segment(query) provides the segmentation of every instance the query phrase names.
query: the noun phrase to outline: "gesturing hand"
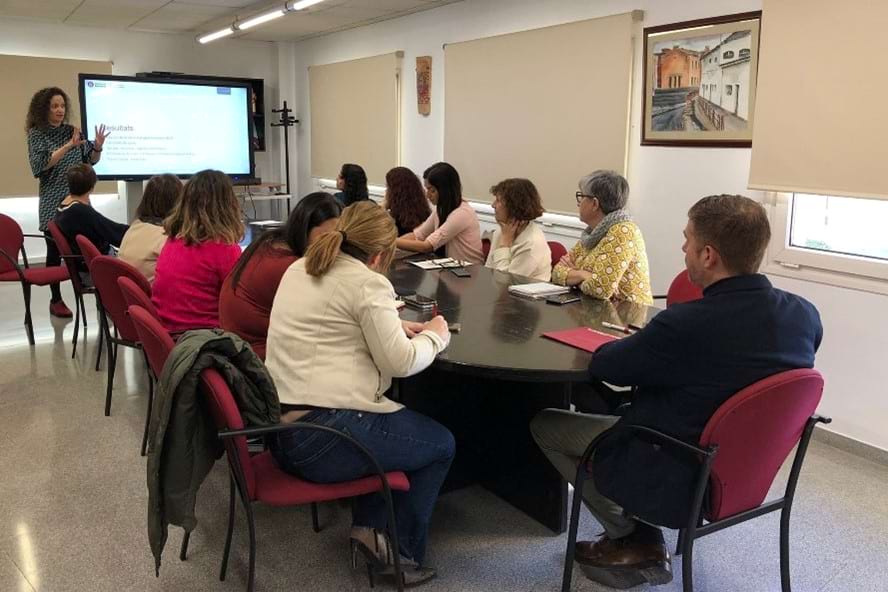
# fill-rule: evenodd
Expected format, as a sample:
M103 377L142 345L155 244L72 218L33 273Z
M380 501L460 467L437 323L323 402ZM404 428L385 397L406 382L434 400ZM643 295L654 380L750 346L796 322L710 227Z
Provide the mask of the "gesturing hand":
M86 141L82 139L80 128L74 127L73 129L72 136L69 142L72 148L80 146Z
M96 149L101 150L105 141L110 135L110 131L106 131L106 126L103 124L95 127L95 142L94 142Z

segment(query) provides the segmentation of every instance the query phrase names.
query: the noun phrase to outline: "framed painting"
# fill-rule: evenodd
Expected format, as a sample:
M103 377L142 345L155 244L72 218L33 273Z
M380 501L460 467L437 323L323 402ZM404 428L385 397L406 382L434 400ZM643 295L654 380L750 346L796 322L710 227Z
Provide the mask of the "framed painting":
M674 146L751 147L755 100L761 15L760 11L644 28L643 110L642 145Z

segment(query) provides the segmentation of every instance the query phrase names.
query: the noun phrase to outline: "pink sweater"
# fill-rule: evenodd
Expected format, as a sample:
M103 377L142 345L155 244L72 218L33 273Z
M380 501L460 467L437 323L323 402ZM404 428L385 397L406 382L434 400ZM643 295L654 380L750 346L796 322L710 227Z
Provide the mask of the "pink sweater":
M158 258L152 290L152 300L165 327L171 332L179 332L199 328L213 328L219 326L219 298L222 284L242 253L238 244L226 244L218 242L206 242L198 245L186 246L182 239L172 239L167 240Z
M418 227L413 232L415 239L428 241L436 251L442 245L446 245L445 250L446 256L454 259L468 261L475 264L484 264L479 222L477 215L474 210L467 201L462 201L459 207L450 213L443 225L439 224L437 211L433 210L431 215Z

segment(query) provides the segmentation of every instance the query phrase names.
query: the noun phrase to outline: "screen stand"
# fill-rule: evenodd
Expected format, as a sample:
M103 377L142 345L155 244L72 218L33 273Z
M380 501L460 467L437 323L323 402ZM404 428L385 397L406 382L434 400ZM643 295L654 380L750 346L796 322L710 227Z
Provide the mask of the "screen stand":
M128 181L122 182L123 188L121 195L125 201L127 217L126 223L131 223L135 218L135 212L141 202L145 182L141 181Z

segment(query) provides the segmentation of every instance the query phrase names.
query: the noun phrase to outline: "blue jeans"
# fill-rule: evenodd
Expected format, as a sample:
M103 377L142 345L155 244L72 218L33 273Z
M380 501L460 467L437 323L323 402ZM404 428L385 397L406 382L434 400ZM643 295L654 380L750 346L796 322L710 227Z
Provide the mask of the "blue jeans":
M410 482L410 491L404 492L392 491L396 518L400 553L420 563L424 560L429 525L434 505L455 453L455 443L452 434L436 421L408 409L382 414L339 409L313 410L299 420L326 426L348 434L368 449L385 471L404 471ZM345 440L329 433L293 430L279 434L269 442L272 453L282 470L309 481L327 483L347 481L373 474L374 470L364 456ZM353 507L353 525L385 530L388 516L383 496L377 492L357 498Z

